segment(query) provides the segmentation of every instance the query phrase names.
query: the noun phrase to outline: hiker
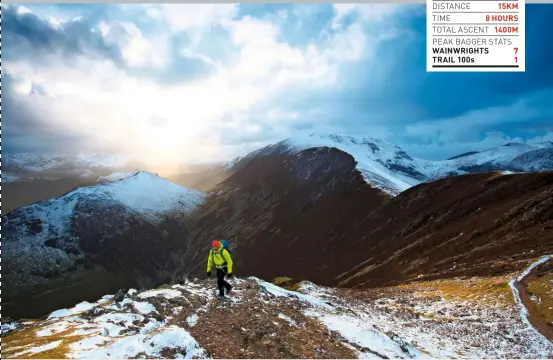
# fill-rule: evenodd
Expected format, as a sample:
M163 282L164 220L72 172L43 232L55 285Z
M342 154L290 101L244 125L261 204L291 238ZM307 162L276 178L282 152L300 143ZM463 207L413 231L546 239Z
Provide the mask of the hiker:
M225 279L225 275L230 279L233 275L233 262L230 253L220 240L212 240L212 248L209 253L207 267L207 276L210 277L214 263L216 267L217 279L217 284L219 291L218 299L225 300L225 288L227 291L227 296L231 291L233 287Z

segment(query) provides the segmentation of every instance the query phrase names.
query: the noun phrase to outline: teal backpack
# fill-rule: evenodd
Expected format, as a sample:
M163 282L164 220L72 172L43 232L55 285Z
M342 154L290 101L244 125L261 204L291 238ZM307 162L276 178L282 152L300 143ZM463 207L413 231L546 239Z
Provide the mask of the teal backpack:
M230 255L231 253L230 245L227 240L220 240L220 242L223 246L223 248L227 250L229 253Z

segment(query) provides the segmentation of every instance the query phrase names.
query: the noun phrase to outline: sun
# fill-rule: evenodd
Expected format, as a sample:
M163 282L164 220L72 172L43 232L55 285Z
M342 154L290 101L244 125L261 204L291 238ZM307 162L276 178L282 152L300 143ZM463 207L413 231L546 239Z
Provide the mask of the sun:
M151 127L146 135L149 140L149 145L158 151L165 152L173 152L183 147L185 140L183 135L179 130L172 127Z

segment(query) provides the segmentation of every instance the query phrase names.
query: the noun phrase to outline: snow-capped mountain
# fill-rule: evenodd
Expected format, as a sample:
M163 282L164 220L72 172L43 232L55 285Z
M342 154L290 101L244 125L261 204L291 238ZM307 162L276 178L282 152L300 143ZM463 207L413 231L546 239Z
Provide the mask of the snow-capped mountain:
M253 152L242 158L235 159L228 164L229 169L234 169L254 158L267 155L295 155L306 150L316 148L335 148L351 155L357 163L357 168L362 174L366 181L374 186L392 194L396 194L418 184L426 179L426 175L418 170L418 160L411 157L399 147L375 138L362 138L343 135L321 134L313 134L305 138L288 138L276 144L268 146Z
M120 273L131 272L151 281L163 275L157 274L177 265L167 255L179 252L186 244L186 223L191 213L203 203L205 197L204 193L177 185L152 173L139 172L121 180L79 188L63 196L16 209L2 218L2 246L5 268L3 280L6 290L6 298L21 291L37 288L55 279L59 281L75 277L71 285L77 287L84 280L78 277L90 272L98 276L97 270Z
M531 145L519 143L512 143L480 152L472 152L460 155L447 160L427 160L413 157L409 155L401 148L376 138L357 137L346 135L320 134L312 134L308 137L288 138L278 143L264 147L245 156L234 159L226 165L229 170L234 171L252 159L267 155L294 155L308 149L328 147L343 151L351 155L357 163L357 168L362 174L367 183L392 195L396 195L405 190L420 183L439 179L448 176L497 170L520 172L529 171L540 171L553 169L553 143L547 142Z
M516 170L525 171L541 171L545 169L553 169L553 146L549 147L545 147L529 151L525 153L518 156L509 163L510 167Z
M553 149L550 142L531 145L520 143L510 143L494 148L479 152L470 153L464 156L458 156L451 159L440 161L425 161L421 164L428 176L429 181L451 175L460 175L469 173L499 170L505 170L518 172L552 170L551 161L553 161Z

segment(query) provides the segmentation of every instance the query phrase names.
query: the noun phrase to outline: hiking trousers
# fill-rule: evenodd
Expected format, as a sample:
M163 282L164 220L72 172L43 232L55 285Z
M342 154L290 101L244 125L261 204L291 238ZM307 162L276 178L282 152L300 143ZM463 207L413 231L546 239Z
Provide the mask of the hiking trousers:
M227 274L228 268L224 267L226 268L218 268L216 269L217 275L217 285L219 290L219 294L220 296L224 296L225 295L225 291L224 290L226 289L228 293L232 287L225 279L225 275Z

